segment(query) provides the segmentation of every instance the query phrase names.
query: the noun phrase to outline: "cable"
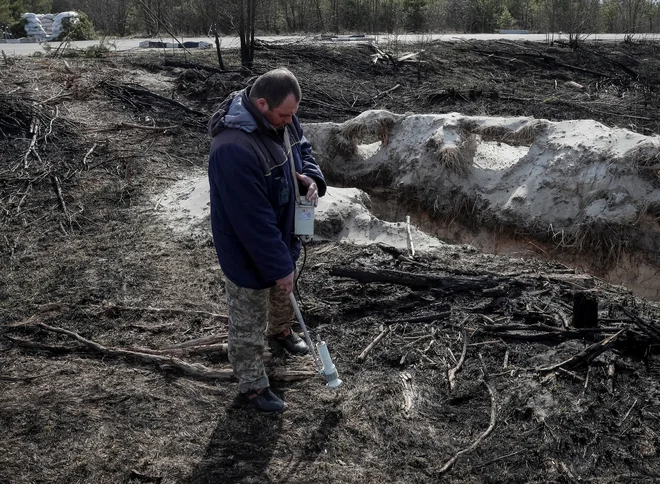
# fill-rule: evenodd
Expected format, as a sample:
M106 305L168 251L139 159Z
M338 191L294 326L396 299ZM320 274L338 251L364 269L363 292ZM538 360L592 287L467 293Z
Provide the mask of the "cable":
M303 240L299 236L303 249L303 261L300 269L297 274L294 282L295 290L297 294L297 299L300 305L304 307L304 306L298 285L298 281L300 278L304 270L306 262L306 246Z

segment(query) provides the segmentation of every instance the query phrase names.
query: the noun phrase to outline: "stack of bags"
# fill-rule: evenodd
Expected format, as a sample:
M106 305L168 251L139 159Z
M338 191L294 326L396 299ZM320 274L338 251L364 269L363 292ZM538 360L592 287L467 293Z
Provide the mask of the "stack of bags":
M26 13L21 17L26 20L25 29L27 36L40 40L50 40L58 38L62 33L64 27L62 22L66 19L69 19L69 24L74 25L79 22L79 16L77 12L64 12L57 14L40 14Z
M41 22L42 27L48 36L49 35L51 34L53 25L54 14L46 14L42 15L37 15L37 17Z
M51 33L49 39L55 39L60 36L63 30L63 23L64 19L69 19L70 25L76 25L79 21L79 16L77 12L63 12L54 16Z
M26 33L28 37L36 38L40 40L46 38L47 34L43 28L40 20L36 14L30 13L26 13L21 17L26 21L25 28Z

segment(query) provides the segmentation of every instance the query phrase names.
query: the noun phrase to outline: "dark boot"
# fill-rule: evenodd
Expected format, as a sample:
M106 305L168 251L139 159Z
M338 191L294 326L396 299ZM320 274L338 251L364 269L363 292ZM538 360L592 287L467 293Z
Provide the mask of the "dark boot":
M258 410L265 413L279 413L284 411L287 407L286 403L271 391L269 387L258 389L245 393L248 400L249 404Z
M297 334L290 329L287 329L280 334L275 336L273 339L277 344L293 355L305 355L310 351L305 341Z

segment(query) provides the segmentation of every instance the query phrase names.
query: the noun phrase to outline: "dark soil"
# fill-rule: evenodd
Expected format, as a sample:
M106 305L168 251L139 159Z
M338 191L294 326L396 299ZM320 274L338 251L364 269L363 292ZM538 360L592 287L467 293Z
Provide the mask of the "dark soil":
M0 72L0 356L0 482L22 483L213 482L477 482L657 482L660 477L660 396L658 350L660 306L559 264L486 255L466 246L446 246L411 263L386 247L311 244L299 288L309 329L325 337L344 384L337 392L325 388L319 376L272 383L291 408L281 416L262 416L247 408L233 381L194 377L165 364L148 364L138 357L105 353L52 328L62 328L109 348L162 348L197 338L226 333L225 308L221 274L211 242L172 232L159 215L158 194L182 176L204 173L209 142L203 127L215 104L255 74L283 64L299 76L305 95L300 112L303 121L343 121L366 109L494 115L530 115L551 119L588 118L649 133L658 133L658 44L585 44L576 50L560 45L462 42L389 47L401 53L423 47L422 64L373 63L367 46L261 46L252 72L215 73L207 70L166 66L162 55L112 54L96 59L86 57L9 59ZM585 290L599 301L600 330L578 331L571 327L574 295ZM331 274L348 267L362 272L394 270L403 283L364 283ZM217 370L230 368L222 354L182 355L181 359ZM275 355L270 364L271 372L310 368L309 360ZM549 369L618 333L608 350ZM465 361L451 389L447 369L455 367L465 346ZM384 329L389 332L360 363L358 356ZM185 61L213 66L213 53L203 52ZM446 471L442 468L457 453L477 443ZM413 285L409 274L435 276ZM225 63L236 65L236 52L226 52Z

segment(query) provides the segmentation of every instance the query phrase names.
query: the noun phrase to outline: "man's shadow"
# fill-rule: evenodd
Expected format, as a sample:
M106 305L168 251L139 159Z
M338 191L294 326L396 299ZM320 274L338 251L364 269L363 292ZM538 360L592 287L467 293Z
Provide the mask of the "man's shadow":
M264 415L246 405L245 397L238 395L223 415L219 416L218 423L212 435L202 460L186 482L193 484L213 484L247 482L271 483L267 470L282 429L283 414Z

